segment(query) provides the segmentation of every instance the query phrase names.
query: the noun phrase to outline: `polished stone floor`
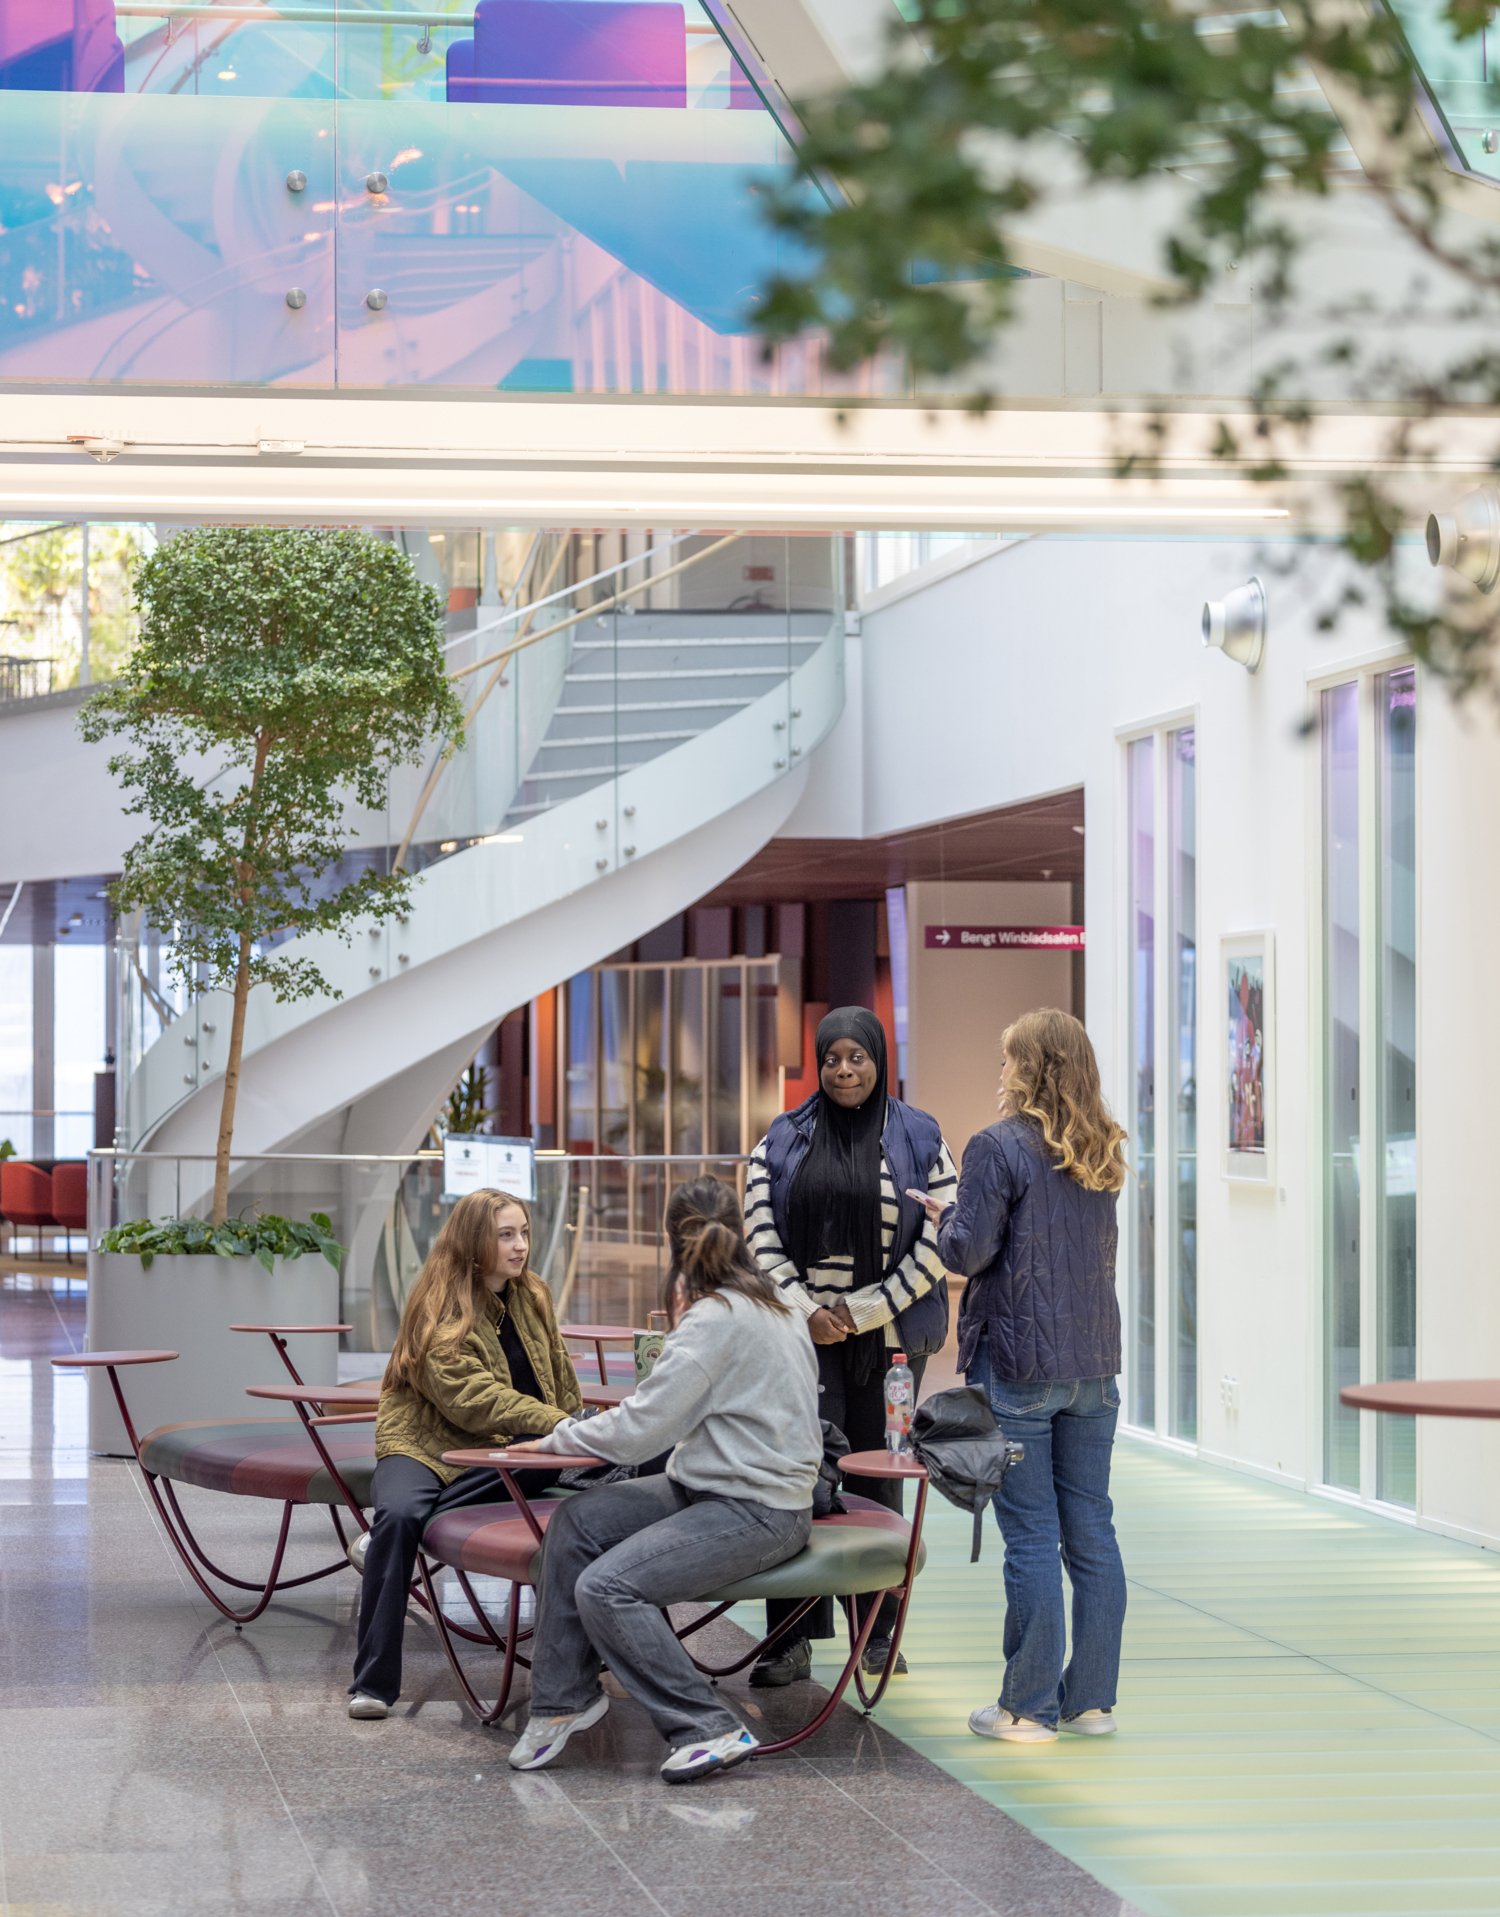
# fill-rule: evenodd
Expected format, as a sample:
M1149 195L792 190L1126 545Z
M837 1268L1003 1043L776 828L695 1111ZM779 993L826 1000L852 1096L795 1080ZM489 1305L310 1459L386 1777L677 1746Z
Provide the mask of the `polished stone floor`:
M82 1346L83 1286L11 1277L0 1291L0 1908L19 1917L160 1917L164 1913L484 1913L484 1917L1098 1917L1134 1917L1134 1907L886 1729L846 1709L800 1755L758 1762L713 1785L673 1791L659 1783L660 1739L627 1699L551 1773L516 1776L504 1764L509 1732L485 1733L464 1719L430 1632L411 1624L405 1699L388 1722L351 1724L341 1708L352 1650L353 1572L291 1595L239 1633L195 1592L162 1538L133 1466L87 1456L82 1374L53 1371L48 1358ZM270 1554L273 1507L251 1500L187 1494L210 1554L247 1572ZM298 1514L297 1569L327 1560L331 1532L320 1512ZM749 1692L738 1680L725 1688L752 1721L789 1722L786 1696Z

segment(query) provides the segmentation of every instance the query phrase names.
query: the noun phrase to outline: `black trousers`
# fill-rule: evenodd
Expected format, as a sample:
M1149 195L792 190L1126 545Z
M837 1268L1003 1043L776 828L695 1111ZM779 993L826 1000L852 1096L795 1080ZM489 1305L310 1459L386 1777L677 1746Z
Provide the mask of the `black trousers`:
M375 1509L363 1572L355 1667L350 1692L373 1696L388 1704L395 1704L401 1689L402 1649L407 1603L421 1538L428 1523L442 1511L468 1505L509 1502L502 1479L492 1470L478 1466L467 1470L447 1486L424 1464L402 1455L379 1460L373 1476L372 1499ZM517 1474L527 1498L555 1482L552 1473Z
M891 1348L881 1350L870 1376L862 1384L854 1380L857 1339L850 1338L839 1344L817 1346L820 1383L819 1416L844 1432L853 1451L882 1450L885 1444L884 1378L891 1361ZM902 1486L899 1480L863 1478L852 1474L844 1479L845 1491L872 1499L899 1513L902 1509ZM835 1634L834 1600L824 1599L803 1619L800 1635L831 1639ZM899 1600L889 1597L883 1601L874 1637L889 1636L894 1626ZM767 1630L773 1630L797 1608L793 1600L774 1600L767 1603ZM926 1358L907 1358L914 1378L914 1398L919 1395ZM778 1655L791 1640L783 1639L772 1652ZM879 1330L864 1337L883 1337Z

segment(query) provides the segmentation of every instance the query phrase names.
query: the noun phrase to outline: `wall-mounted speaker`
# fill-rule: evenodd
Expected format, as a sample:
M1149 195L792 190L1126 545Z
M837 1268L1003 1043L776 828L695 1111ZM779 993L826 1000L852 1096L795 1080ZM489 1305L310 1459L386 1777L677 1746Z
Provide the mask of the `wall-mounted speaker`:
M1486 485L1463 495L1452 513L1430 513L1426 523L1426 546L1431 566L1453 568L1487 594L1500 579L1500 492Z
M1205 646L1219 649L1249 672L1254 673L1262 661L1266 638L1267 604L1265 589L1258 577L1252 577L1247 583L1230 591L1223 599L1204 603L1201 619L1201 638Z

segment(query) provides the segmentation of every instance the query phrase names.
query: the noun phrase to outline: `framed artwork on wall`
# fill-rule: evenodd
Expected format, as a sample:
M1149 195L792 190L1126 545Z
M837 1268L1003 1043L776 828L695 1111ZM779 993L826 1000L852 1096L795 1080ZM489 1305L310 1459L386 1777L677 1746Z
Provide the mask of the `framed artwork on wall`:
M1223 1007L1226 1078L1224 1171L1228 1179L1268 1186L1274 1181L1275 1119L1275 1022L1273 934L1267 930L1225 936L1221 941L1221 1003Z

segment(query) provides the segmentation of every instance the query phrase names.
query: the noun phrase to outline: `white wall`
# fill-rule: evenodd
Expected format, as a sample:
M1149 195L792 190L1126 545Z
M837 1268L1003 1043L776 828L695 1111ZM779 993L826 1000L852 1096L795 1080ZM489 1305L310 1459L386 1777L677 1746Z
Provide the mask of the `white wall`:
M995 1122L1000 1063L1000 1037L1005 1027L1024 1012L1043 1006L1070 1007L1072 962L1069 953L1045 950L928 948L924 936L927 925L1022 926L1066 924L1071 914L1071 887L1062 883L923 883L907 886L909 1044L906 1089L912 1103L936 1113L955 1157L974 1133Z
M1118 1112L1128 1115L1121 943L1120 732L1174 717L1196 724L1199 783L1199 933L1203 986L1199 1035L1200 1184L1198 1233L1200 1434L1204 1452L1312 1485L1320 1478L1318 1033L1310 955L1319 861L1316 741L1297 736L1312 679L1366 662L1385 646L1367 614L1330 636L1316 633L1309 596L1273 580L1266 661L1254 677L1198 643L1200 604L1264 566L1265 553L1218 542L1075 539L1021 544L864 617L862 709L865 831L881 835L1081 785L1086 795L1087 1020ZM1424 675L1419 693L1420 1375L1500 1375L1500 1284L1494 1276L1487 1191L1491 1180L1490 1093L1500 1055L1486 990L1500 942L1500 898L1490 880L1500 793L1500 734L1487 716L1453 714L1442 685ZM1268 1191L1226 1183L1219 1169L1225 1087L1215 988L1222 935L1263 925L1276 931L1278 1182ZM1500 1430L1430 1421L1420 1427L1419 1511L1434 1523L1500 1541ZM1226 1371L1238 1380L1238 1410L1225 1411L1216 1387Z

